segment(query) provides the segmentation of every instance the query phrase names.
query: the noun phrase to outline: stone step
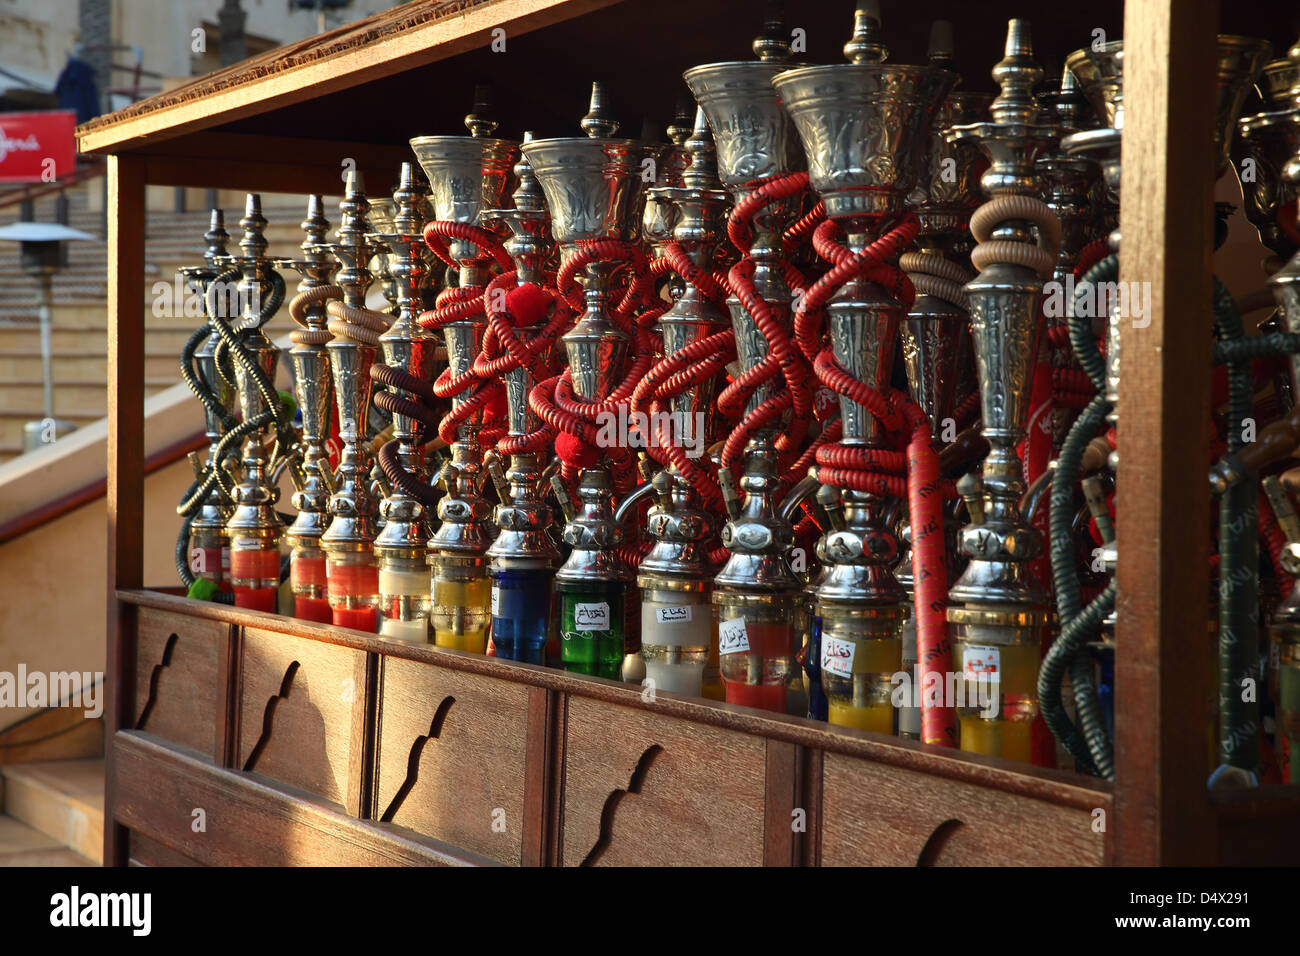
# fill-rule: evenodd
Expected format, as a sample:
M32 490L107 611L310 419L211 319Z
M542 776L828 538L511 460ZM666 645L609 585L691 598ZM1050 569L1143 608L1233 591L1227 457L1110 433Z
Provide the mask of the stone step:
M64 849L89 861L86 865L98 865L102 859L104 786L104 762L102 758L6 765L0 768L4 784L2 811L8 817L55 841Z
M10 816L0 814L0 867L91 867L99 865L95 860L70 850L51 837Z
M51 367L55 382L62 382L69 379L95 379L102 382L107 382L108 360L106 354L74 349L55 351L51 357ZM12 379L39 377L41 373L41 354L38 347L9 350L0 354L0 382ZM167 376L171 382L179 381L179 348L176 352L150 347L145 357L145 373L148 378L161 380Z

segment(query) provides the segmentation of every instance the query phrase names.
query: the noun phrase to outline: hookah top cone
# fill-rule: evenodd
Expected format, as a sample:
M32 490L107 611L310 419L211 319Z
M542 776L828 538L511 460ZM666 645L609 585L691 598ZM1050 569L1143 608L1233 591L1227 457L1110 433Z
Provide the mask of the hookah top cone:
M432 216L437 220L476 224L482 210L501 206L511 170L519 155L519 144L510 140L490 138L498 123L488 117L490 109L486 88L480 85L475 92L475 103L465 122L470 136L440 135L411 138L409 144L429 180Z
M502 223L510 230L511 238L505 242L505 249L515 262L519 283L529 282L539 286L542 281L544 263L551 248L550 231L550 215L546 208L545 195L527 158L522 152L513 170L518 185L513 194L514 208L485 210L481 215L483 225L494 230ZM524 132L523 145L533 142L532 132Z
M769 5L763 33L752 44L758 60L721 62L697 66L685 71L683 77L712 128L717 149L719 175L723 183L736 194L756 180L804 170L805 161L799 139L792 122L770 80L789 67L791 48L779 5Z
M589 111L580 124L587 136L534 140L523 145L522 150L544 192L551 215L553 236L562 245L597 239L632 240L637 226L642 188L642 161L649 155L646 143L633 139L613 138L619 124L608 115L603 84L594 82Z
M1217 76L1215 122L1215 146L1219 175L1226 171L1237 121L1247 96L1264 68L1272 49L1270 44L1261 39L1221 34L1217 39ZM1091 47L1071 53L1066 59L1066 65L1076 77L1100 116L1115 130L1123 130L1122 41L1110 41L1095 49Z
M879 20L861 3L855 15L854 36L844 48L850 63L798 68L779 73L771 81L798 130L807 157L811 183L824 202L829 219L857 216L887 217L898 214L918 180L933 115L958 80L956 73L937 65L914 66L885 63L888 51L878 40Z

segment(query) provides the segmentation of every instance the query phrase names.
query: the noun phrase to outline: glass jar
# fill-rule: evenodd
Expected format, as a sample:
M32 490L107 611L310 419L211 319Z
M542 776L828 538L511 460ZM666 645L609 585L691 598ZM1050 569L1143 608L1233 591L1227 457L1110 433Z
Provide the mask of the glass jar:
M727 702L785 714L788 685L798 678L793 620L795 595L788 593L755 594L715 588L712 601L716 613L720 667Z
M332 613L327 594L327 560L324 550L315 544L303 544L293 548L291 554L290 577L291 590L294 598L294 618L323 623L332 623Z
M235 597L235 606L272 613L276 613L280 574L281 558L277 542L255 537L241 537L231 540L231 582Z
M327 591L335 625L374 633L377 629L377 614L379 601L378 570L373 552L368 550L327 550Z
M227 580L229 556L225 535L221 529L216 527L193 532L189 556L190 568L195 577L207 579L217 585L219 590L229 590L230 586Z
M1031 725L1038 712L1037 681L1040 659L1040 630L1047 622L1046 614L1035 611L960 608L949 610L953 652L955 703L960 729L960 749L1027 763L1032 759Z
M549 570L524 569L493 571L491 593L492 639L497 657L541 665L546 664L546 645L550 629L553 572Z
M902 630L905 614L904 605L858 606L818 602L817 611L821 621L820 656L821 683L828 703L828 723L888 734L894 734L893 677L901 670Z
M416 643L427 643L429 639L429 621L431 582L424 554L418 552L402 553L384 553L380 554L378 576L379 600L379 634Z
M642 655L646 665L646 679L654 689L701 697L704 671L715 633L708 581L685 582L643 577L637 580L641 588L641 635Z
M626 581L557 582L562 664L565 670L619 680L626 649L625 609Z
M1278 723L1281 734L1286 740L1289 756L1288 782L1300 784L1300 635L1293 631L1279 634L1278 683Z
M483 561L473 558L463 558L441 554L434 554L429 556L431 594L430 621L434 634L434 642L437 646L480 654L485 653L489 618L490 584Z

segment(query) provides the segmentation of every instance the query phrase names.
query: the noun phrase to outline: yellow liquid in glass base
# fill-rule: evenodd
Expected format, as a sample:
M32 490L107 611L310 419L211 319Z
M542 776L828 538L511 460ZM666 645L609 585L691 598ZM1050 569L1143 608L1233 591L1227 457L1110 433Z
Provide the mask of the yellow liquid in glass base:
M828 703L828 722L833 725L849 727L888 734L893 734L893 707L889 701L864 707L856 707L851 704L838 702L832 699Z
M1027 763L1031 761L1031 720L1008 721L995 719L987 720L974 716L960 716L960 747L962 751L996 756Z
M434 584L431 618L434 632L434 641L437 646L480 654L485 654L491 583L487 577L460 581L437 580ZM452 626L447 626L449 620L456 621Z

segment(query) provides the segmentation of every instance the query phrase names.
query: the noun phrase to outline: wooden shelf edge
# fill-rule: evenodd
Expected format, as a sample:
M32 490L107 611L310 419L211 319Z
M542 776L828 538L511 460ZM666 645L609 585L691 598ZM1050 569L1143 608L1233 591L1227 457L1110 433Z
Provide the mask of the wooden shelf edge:
M1009 763L996 758L950 750L890 736L827 725L799 717L769 714L734 705L684 697L662 692L647 700L640 689L613 681L425 645L418 645L342 628L188 599L149 589L117 591L118 600L127 605L158 610L337 645L392 658L404 659L668 716L829 753L834 753L1087 811L1110 805L1113 788L1109 782L1066 772Z

